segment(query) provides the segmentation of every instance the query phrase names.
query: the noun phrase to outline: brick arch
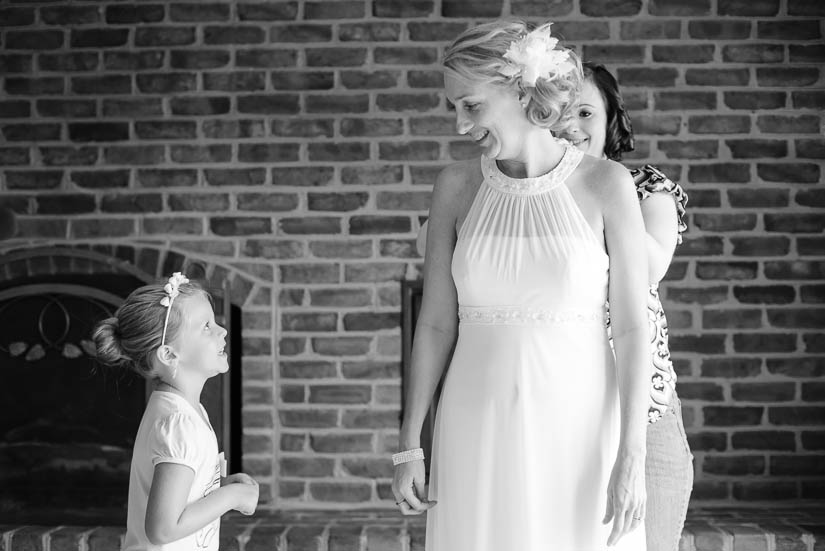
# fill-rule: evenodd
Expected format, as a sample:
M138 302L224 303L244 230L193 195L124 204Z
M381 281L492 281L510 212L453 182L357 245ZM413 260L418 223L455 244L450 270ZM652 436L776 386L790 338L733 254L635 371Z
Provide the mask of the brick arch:
M228 293L233 303L243 307L253 296L256 287L270 287L256 282L250 274L235 266L203 259L160 245L144 244L136 245L126 244L108 245L98 244L92 245L81 244L11 249L4 251L0 260L0 282L19 278L67 273L118 273L131 275L146 283L153 283L174 272L180 271L195 279L203 281L209 286Z

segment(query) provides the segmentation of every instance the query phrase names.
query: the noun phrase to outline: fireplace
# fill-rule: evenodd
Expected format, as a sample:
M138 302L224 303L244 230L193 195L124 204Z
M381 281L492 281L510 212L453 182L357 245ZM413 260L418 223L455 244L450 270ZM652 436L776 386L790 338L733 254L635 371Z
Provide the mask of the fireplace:
M91 331L97 321L110 315L130 292L153 278L117 270L77 273L68 263L66 270L39 270L59 273L18 274L0 282L0 458L0 517L6 522L33 523L74 523L124 522L132 445L152 384L126 370L118 372L95 362ZM240 464L240 308L230 303L224 290L207 288L213 296L217 320L228 329L229 373L209 380L201 397L232 468ZM28 266L39 263L31 257L25 261ZM52 269L60 263L50 259ZM197 275L196 265L190 271Z

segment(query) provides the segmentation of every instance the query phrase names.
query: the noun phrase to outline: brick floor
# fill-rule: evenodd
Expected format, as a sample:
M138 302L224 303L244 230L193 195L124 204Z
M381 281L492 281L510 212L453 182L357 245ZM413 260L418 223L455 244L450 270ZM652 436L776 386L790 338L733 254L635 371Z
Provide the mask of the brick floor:
M312 511L258 513L252 518L239 515L224 516L221 531L220 551L424 551L424 517L403 517L392 511L382 510L340 511ZM691 510L685 526L678 551L825 551L825 507L786 508L764 507L751 509L725 509ZM118 551L122 542L124 528L107 526L20 526L0 525L0 551Z

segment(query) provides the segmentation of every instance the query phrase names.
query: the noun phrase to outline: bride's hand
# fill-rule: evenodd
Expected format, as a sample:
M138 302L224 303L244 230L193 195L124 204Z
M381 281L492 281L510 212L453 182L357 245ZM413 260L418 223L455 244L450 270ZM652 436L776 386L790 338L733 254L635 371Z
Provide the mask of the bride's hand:
M395 466L392 487L392 491L397 504L404 515L415 515L420 514L434 506L436 502L427 500L425 486L425 466L423 460L415 460Z
M607 504L605 517L602 523L607 524L613 518L613 527L607 542L608 546L613 546L624 536L636 529L645 517L646 509L646 497L644 471L644 454L636 455L625 454L620 452L612 470L607 490Z

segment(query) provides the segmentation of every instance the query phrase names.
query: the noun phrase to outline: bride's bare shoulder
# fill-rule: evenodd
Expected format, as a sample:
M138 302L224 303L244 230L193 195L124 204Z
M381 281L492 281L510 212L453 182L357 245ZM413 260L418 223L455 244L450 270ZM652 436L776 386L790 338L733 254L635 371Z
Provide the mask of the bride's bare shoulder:
M635 188L632 177L627 169L619 163L614 161L596 158L585 154L574 174L576 185L583 192L597 202L603 205L609 205L620 196L630 191L635 194Z
M448 165L439 173L434 186L434 200L454 202L461 202L474 195L483 179L479 158L461 161Z

